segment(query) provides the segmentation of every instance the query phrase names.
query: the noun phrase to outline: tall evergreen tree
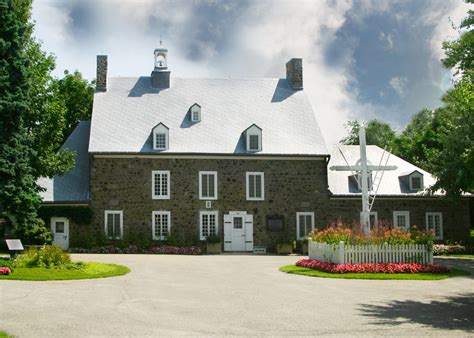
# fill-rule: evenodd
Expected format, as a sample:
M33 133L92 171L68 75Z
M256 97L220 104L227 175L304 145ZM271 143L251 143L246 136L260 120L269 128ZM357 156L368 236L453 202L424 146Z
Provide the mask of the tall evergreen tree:
M29 91L31 84L28 69L29 61L25 51L28 33L31 28L28 22L29 15L18 15L22 12L20 7L28 1L0 0L0 214L16 223L16 227L23 233L27 233L36 226L36 213L40 202L39 191L31 166L31 160L36 154L32 146L32 137L27 130L25 120L29 113L30 105Z

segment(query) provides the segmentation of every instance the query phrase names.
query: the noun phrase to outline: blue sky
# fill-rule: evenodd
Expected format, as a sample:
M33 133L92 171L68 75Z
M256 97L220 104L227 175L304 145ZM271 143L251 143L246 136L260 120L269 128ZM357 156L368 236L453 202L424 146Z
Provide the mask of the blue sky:
M90 79L95 77L95 56L100 53L109 55L109 76L138 76L150 73L153 62L152 53L161 36L169 52L169 64L173 76L186 77L284 77L286 61L292 57L302 57L304 61L304 85L328 145L337 142L345 133L344 124L350 119L366 120L372 118L385 120L400 129L407 123L412 115L424 107L437 107L441 95L450 85L450 72L442 68L440 61L442 56L441 41L457 37L451 23L458 24L469 8L462 0L430 0L298 1L294 0L280 1L257 0L249 1L172 1L136 0L132 1L106 0L72 0L68 1L36 0L33 6L33 18L36 22L36 36L44 42L44 49L55 54L57 58L56 75L60 76L65 69L77 69Z

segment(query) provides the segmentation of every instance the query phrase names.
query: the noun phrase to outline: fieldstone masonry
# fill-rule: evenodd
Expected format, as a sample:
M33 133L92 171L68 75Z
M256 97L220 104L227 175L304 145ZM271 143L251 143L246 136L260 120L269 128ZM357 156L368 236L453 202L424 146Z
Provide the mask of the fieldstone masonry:
M315 215L315 226L322 228L339 218L348 222L359 221L360 198L334 198L328 193L326 162L324 157L293 160L283 159L237 159L131 158L93 157L91 164L91 205L94 215L93 221L89 229L95 233L104 231L104 210L123 210L125 240L140 238L152 241L152 211L171 211L171 234L187 243L196 243L199 239L199 212L214 210L219 212L219 235L223 238L223 215L231 211L244 211L254 215L254 246L274 247L275 240L282 235L282 231L268 231L266 225L266 216L280 215L284 217L284 232L296 239L296 212L313 211ZM461 240L467 238L469 231L469 210L468 201L462 201L453 206L447 199L433 198L395 198L385 199L379 198L375 203L373 210L378 212L378 219L393 220L393 210L410 211L410 222L425 230L425 213L431 211L443 213L444 239ZM218 171L218 199L212 202L212 208L206 210L206 201L199 199L199 171ZM265 201L246 201L246 171L265 172ZM170 170L170 200L152 200L152 170Z
M303 78L302 59L300 58L291 58L286 64L286 77L290 84L294 90L302 90L303 88Z
M107 55L97 55L97 64L96 85L96 90L99 91L106 91L107 85L107 68L108 66Z

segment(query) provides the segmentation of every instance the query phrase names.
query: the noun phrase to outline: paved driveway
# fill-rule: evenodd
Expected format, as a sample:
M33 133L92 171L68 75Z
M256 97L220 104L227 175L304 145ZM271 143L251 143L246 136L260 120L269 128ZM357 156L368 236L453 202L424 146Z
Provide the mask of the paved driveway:
M297 257L234 255L206 256L112 255L74 255L73 259L119 263L129 266L133 271L126 276L95 280L39 282L13 281L0 281L0 328L18 337L49 337L53 336L72 337L93 336L246 335L373 335L474 335L474 279L470 277L454 278L442 281L372 281L325 279L284 274L278 271L278 267L295 262Z

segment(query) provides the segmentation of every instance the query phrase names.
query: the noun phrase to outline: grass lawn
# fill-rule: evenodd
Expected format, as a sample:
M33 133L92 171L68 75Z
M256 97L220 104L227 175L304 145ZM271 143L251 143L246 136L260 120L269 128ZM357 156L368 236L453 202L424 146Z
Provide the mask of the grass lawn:
M331 278L354 279L368 279L391 280L439 280L453 277L471 275L467 271L455 269L448 273L400 273L396 274L376 273L350 273L340 274L330 273L312 269L301 267L294 265L288 265L280 268L279 270L290 274L295 274L308 276L312 277Z
M438 256L434 256L437 257L451 257L468 258L474 258L474 254L462 254L455 253L451 254L446 254Z
M12 338L14 337L10 335L3 331L0 331L0 338Z
M110 277L124 275L130 272L130 269L124 266L112 264L104 264L100 263L86 262L84 269L80 270L55 269L37 268L15 268L13 273L9 275L0 275L0 279L41 281L52 280L69 280L86 279Z

